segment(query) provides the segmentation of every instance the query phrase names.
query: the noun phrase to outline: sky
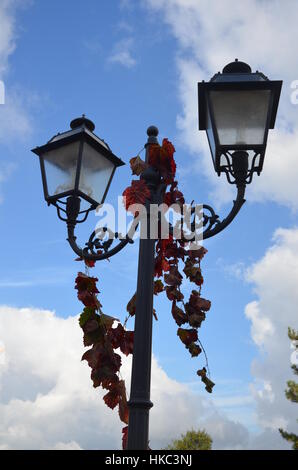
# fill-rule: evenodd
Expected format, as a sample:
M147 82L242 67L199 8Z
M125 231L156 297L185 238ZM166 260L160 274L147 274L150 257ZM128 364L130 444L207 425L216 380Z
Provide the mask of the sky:
M208 251L202 263L204 282L202 295L213 303L200 330L200 338L207 352L212 379L216 384L212 395L206 393L195 371L205 364L202 357L191 359L178 338L168 302L162 297L155 302L158 318L154 323L150 442L153 449L161 448L189 429L206 429L212 437L214 449L288 449L289 445L279 436L278 427L297 433L295 405L285 399L284 390L292 374L290 367L295 360L287 334L288 325L297 329L298 233L297 219L298 199L298 104L294 98L293 82L298 79L295 49L298 39L298 3L294 0L273 1L261 0L150 0L74 1L0 0L0 79L5 87L5 103L0 105L0 224L1 228L0 275L0 449L113 449L121 447L121 426L117 414L104 405L101 391L93 389L87 364L80 362L84 349L78 319L81 309L74 288L76 272L83 269L68 245L65 224L58 220L55 210L44 202L38 159L30 150L69 128L70 121L84 113L96 124L95 131L126 164L145 145L147 126L156 125L159 129L159 139L166 137L175 145L179 184L188 202L211 204L223 219L229 211L235 197L234 188L214 173L205 133L198 131L197 83L210 78L237 57L274 80L284 80L275 130L270 131L263 172L247 187L246 203L232 224L220 234L204 243ZM98 263L92 273L99 278L100 299L105 313L124 320L126 304L136 290L138 243L129 246L111 260ZM114 205L131 180L130 168L127 164L116 172L106 201ZM98 221L93 213L78 231L78 242L84 244ZM131 361L124 358L123 374L129 387Z

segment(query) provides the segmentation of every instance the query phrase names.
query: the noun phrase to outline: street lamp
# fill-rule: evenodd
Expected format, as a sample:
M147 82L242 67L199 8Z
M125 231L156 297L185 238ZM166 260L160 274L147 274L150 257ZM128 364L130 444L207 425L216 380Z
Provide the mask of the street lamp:
M203 222L203 239L212 237L229 225L239 211L245 201L244 196L246 184L250 183L255 172L259 175L262 170L269 128L273 128L275 120L282 81L271 82L260 72L252 73L249 65L236 61L224 67L222 74L218 73L207 83L199 83L199 128L207 132L210 147L215 169L218 174L225 173L229 182L237 185L237 197L228 216L221 221L210 205L204 205ZM133 243L130 232L112 248L112 244L118 239L118 234L106 241L99 239L94 231L83 249L76 243L75 228L77 224L85 221L91 211L104 201L116 168L123 165L122 161L112 153L108 145L94 134L95 125L84 116L71 122L71 130L55 136L44 146L35 148L33 152L39 156L45 197L46 201L56 207L59 218L67 223L68 233L68 241L73 251L83 259L96 261L109 258L119 252L129 243ZM148 449L149 411L153 405L150 398L152 342L153 284L154 278L155 238L140 238L132 371L130 399L129 404L128 449ZM158 130L154 125L147 129L148 139L145 145L147 167L142 176L151 192L151 197L146 207L147 233L150 233L150 205L162 203L165 187L158 172L149 163L149 146L157 143ZM81 211L81 200L86 204Z
M84 200L94 208L103 203L115 172L115 168L125 164L119 158L114 155L106 142L98 137L93 132L95 128L93 123L83 115L82 117L74 120L70 123L71 130L56 135L46 144L33 150L40 158L40 163L45 199L50 204L54 204L65 197L71 196L78 197Z
M250 66L237 60L225 66L222 73L218 73L207 83L203 82L198 84L199 104L199 130L206 130L215 170L217 174L226 173L229 183L237 183L240 176L239 171L243 170L243 176L246 182L251 182L254 171L259 175L262 170L269 128L273 130L274 126L282 84L282 81L271 81L260 72L252 73Z

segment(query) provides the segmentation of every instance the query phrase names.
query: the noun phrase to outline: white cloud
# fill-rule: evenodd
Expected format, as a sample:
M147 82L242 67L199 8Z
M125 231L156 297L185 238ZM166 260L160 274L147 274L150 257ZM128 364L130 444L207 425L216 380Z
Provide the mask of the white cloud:
M242 450L245 448L249 447L249 441L250 437L248 432L246 428L240 423L235 423L218 413L214 413L211 417L206 420L205 424L205 428L207 431L213 438L215 442L215 445L213 445L213 449L217 449L226 450L230 449L235 450Z
M259 304L255 300L246 306L245 313L248 319L252 321L251 335L253 340L258 346L262 346L265 342L266 338L272 336L274 332L274 327L270 319L262 314L259 309Z
M224 0L220 2L216 0L144 0L144 4L151 10L158 13L160 18L168 25L178 44L176 60L179 77L179 92L182 110L177 119L177 125L181 133L182 141L196 157L193 167L207 175L214 186L215 198L223 203L232 199L232 190L222 176L221 181L215 178L205 135L197 131L197 81L209 80L214 73L222 69L225 64L232 61L237 57L251 64L253 70L259 69L271 78L284 80L283 91L279 109L277 125L278 129L270 132L265 162L264 171L260 178L256 177L250 189L250 200L272 200L296 209L298 205L298 191L296 182L298 178L297 140L298 106L291 103L291 82L297 79L297 69L293 54L293 45L298 43L297 21L298 17L298 4L293 0L287 0L283 2L261 2L257 0L245 0L241 2L234 0Z
M19 139L24 140L30 136L32 128L31 120L29 115L30 103L37 97L30 96L19 87L11 86L9 79L9 61L11 56L15 50L17 37L15 15L16 7L23 7L31 2L24 0L22 3L17 0L2 0L0 3L0 80L3 82L5 90L5 103L0 105L0 144L9 145L15 143ZM13 169L12 163L4 160L1 164L0 171L0 182L1 184L8 179ZM0 194L0 202L3 201Z
M248 271L247 277L250 282L254 284L258 299L248 304L245 311L247 317L251 322L251 334L253 340L260 350L260 357L252 363L252 374L255 380L252 386L252 392L257 406L256 410L259 423L265 430L263 437L265 443L271 434L278 443L275 432L278 427L287 428L293 432L297 432L296 413L295 405L287 400L284 393L287 381L294 377L290 368L292 350L287 334L287 330L289 326L297 329L297 315L298 293L297 287L298 277L298 229L279 229L275 232L273 245L267 251L263 258L252 266Z
M15 20L11 9L15 2L7 0L2 0L0 4L0 68L0 78L7 71L8 65L8 59L15 49Z
M86 363L79 361L84 350L82 343L82 333L78 325L77 317L60 318L50 311L26 308L20 309L2 306L0 313L0 448L17 449L90 449L119 448L121 444L121 425L116 411L109 410L102 401L103 392L92 387L89 368ZM154 406L151 412L150 431L152 448L163 448L173 439L192 428L204 428L212 432L215 448L232 448L245 447L247 440L247 429L241 424L230 420L209 403L206 394L202 396L192 393L188 387L169 378L153 357L152 378L152 399ZM126 379L128 391L131 366L131 361L124 359L122 375Z
M28 110L37 98L33 94L30 98L27 93L20 89L7 88L6 93L6 97L5 104L0 106L0 142L7 144L14 141L17 138L23 141L27 140L31 135L32 131L32 127L31 119L28 113Z
M136 61L132 54L132 50L134 43L133 38L125 38L116 43L111 54L108 58L108 63L116 63L128 68L132 68L136 65Z

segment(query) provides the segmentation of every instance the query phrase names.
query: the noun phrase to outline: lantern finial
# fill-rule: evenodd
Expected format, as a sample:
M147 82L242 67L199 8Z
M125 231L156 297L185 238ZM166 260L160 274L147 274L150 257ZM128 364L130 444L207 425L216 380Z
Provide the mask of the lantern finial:
M247 64L238 60L239 59L235 59L235 61L228 64L224 67L223 72L224 73L251 73L251 67Z
M88 129L92 132L95 130L95 126L93 122L84 116L86 115L84 114L83 113L82 117L72 120L70 124L71 129L74 129L85 126Z

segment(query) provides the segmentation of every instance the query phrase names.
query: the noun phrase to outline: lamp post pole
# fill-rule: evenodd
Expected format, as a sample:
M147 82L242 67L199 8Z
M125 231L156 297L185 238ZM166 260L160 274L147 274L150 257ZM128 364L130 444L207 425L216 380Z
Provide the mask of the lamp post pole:
M146 220L144 220L147 237L142 236L143 231L141 226L141 235L139 249L138 272L136 300L133 355L130 399L128 403L129 409L128 441L127 446L127 450L148 450L149 423L149 411L153 404L150 400L151 366L152 352L152 332L153 298L154 264L155 248L156 240L150 237L150 207L151 203L158 203L157 196L157 190L160 180L159 174L150 166L142 175L151 191L151 199L146 207ZM158 143L157 139L158 129L153 126L147 130L148 137L148 141L146 145L146 162L149 163L149 148L151 144Z

